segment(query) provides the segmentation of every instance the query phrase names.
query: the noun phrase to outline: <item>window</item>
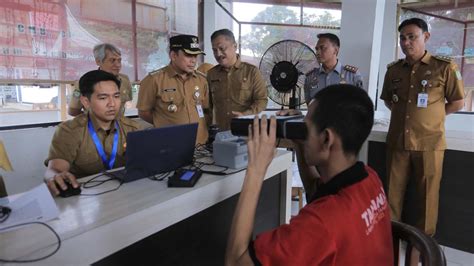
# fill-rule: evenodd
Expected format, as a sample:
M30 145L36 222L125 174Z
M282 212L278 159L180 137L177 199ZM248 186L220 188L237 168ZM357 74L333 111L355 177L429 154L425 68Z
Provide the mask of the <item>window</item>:
M67 119L66 111L68 98L74 88L72 84L84 73L97 68L92 51L94 45L106 42L113 44L122 51L122 66L121 73L128 75L131 81L136 81L133 87L134 101L126 106L126 115L136 114L135 106L139 87L136 83L150 72L168 64L168 37L173 34L187 33L197 35L197 15L198 9L197 0L147 0L127 1L106 0L96 1L91 0L59 1L37 0L20 0L12 2L8 1L0 1L0 12L5 15L0 17L0 104L0 126L6 126L59 121ZM132 3L136 3L135 9L136 13L132 14ZM132 23L135 14L136 23Z
M241 56L242 60L250 63L259 66L261 57L270 46L282 40L296 40L302 42L314 50L315 43L317 42L317 34L325 32L331 32L339 35L339 31L341 16L340 5L334 5L317 3L321 7L315 7L316 3L305 3L303 7L298 4L278 5L262 4L234 1L232 5L232 13L238 21L234 22L234 26L233 31L238 39L239 27L241 23L240 41L241 47ZM278 109L282 107L270 99L267 108L272 109Z

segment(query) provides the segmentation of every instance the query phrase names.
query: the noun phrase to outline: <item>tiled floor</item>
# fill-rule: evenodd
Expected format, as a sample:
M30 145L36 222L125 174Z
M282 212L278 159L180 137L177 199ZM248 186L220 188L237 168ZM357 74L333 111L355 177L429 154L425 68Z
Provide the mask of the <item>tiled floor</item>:
M474 254L447 247L442 246L442 248L444 252L447 259L447 265L450 266L474 266Z

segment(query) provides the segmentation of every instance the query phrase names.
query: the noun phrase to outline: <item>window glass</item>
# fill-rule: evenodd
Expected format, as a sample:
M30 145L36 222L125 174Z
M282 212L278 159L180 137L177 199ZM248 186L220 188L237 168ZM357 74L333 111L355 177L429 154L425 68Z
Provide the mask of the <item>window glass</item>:
M108 42L120 49L122 54L122 66L121 73L128 75L132 82L142 79L151 71L158 69L168 64L168 36L178 34L197 34L198 0L179 1L175 0L136 0L136 25L133 24L132 1L103 0L99 1L73 0L58 1L40 0L18 0L16 1L0 1L0 42L0 126L6 126L59 121L67 119L67 99L74 89L72 85L83 73L97 68L92 49L96 44ZM134 116L137 112L135 107L138 91L138 84L133 86L133 101L127 104L125 114ZM134 26L136 26L136 37L134 35ZM64 104L59 104L62 97ZM136 40L137 49L133 46ZM135 67L135 55L137 64Z
M301 23L300 7L244 3L233 3L233 14L238 18L251 23L241 25L241 56L242 60L258 66L263 55L273 44L283 40L296 40L308 45L313 51L319 33L328 32L339 34L339 30L341 15L341 11L336 9L331 9L308 7L303 7L303 20ZM270 99L267 108L281 108L281 106ZM234 23L233 31L237 39L239 31L238 23ZM300 27L280 25L275 24L301 24L305 25ZM303 105L302 108L307 108ZM261 24L263 22L268 24Z

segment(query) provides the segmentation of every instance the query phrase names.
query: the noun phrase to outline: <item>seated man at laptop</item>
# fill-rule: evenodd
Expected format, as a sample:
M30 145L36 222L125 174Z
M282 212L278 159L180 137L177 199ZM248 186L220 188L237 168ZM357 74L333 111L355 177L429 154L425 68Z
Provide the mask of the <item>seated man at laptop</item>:
M45 162L48 168L45 174L45 180L51 193L56 196L60 193L59 189L67 190L66 182L70 183L76 189L79 185L76 179L110 169L124 166L125 160L126 136L128 132L139 130L139 123L125 117L117 115L120 110L121 102L119 87L121 82L112 74L101 70L95 70L86 73L79 79L80 98L81 102L87 111L71 120L65 121L58 126L52 140L48 157Z
M249 159L248 167L243 186L233 219L226 252L226 265L253 265L393 265L393 255L390 214L385 194L380 180L375 171L357 160L359 150L371 131L374 113L373 104L365 91L354 86L339 84L325 88L317 93L305 119L307 129L306 150L305 157L310 164L317 166L320 171L323 184L304 208L290 222L270 231L259 234L254 241L250 241L252 234L256 207L265 174L275 152L276 118L270 120L270 133L267 134L267 119L263 116L260 129L256 118L249 133L248 149Z

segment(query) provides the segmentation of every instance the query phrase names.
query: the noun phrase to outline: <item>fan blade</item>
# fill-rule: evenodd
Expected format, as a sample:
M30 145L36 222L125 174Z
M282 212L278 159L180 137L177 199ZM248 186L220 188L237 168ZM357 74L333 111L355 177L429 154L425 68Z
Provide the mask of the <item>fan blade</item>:
M304 50L304 46L302 46L302 48L301 46L295 54L295 57L293 57L291 62L300 61L297 59L299 59Z

